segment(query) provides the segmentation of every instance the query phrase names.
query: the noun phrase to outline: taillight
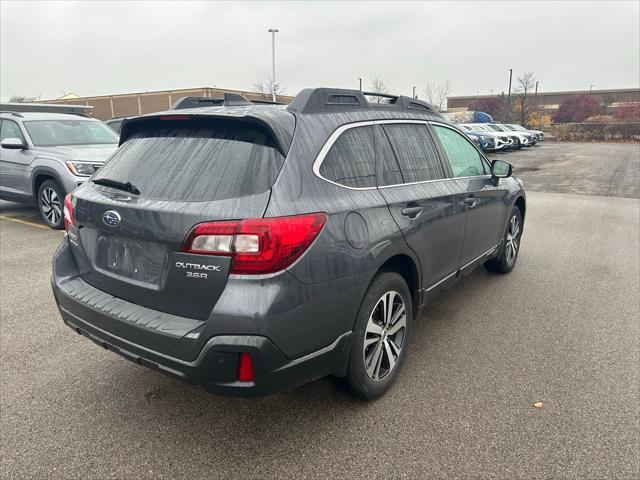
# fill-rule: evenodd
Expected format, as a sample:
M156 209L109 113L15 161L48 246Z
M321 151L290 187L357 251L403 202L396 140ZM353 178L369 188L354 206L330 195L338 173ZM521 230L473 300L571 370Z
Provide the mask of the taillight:
M68 230L69 225L74 225L73 212L72 199L71 194L67 194L64 201L64 206L63 210L65 231L69 231Z
M327 216L324 212L304 215L201 223L194 226L183 244L182 251L187 253L232 256L230 273L243 274L264 274L276 272L285 269L304 253L324 227Z

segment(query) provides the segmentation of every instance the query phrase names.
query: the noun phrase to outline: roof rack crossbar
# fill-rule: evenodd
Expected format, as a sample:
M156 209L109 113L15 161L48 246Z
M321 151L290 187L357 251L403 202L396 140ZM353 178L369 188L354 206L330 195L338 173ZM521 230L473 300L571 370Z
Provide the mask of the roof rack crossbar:
M290 111L301 113L312 113L364 109L414 110L432 114L439 115L431 105L423 101L410 97L385 93L367 92L357 90L330 88L311 88L302 90L286 109ZM367 100L366 96L372 96L388 98L390 102L380 103L374 103Z
M368 96L374 96L393 99L397 99L400 97L397 95L390 94L386 93L372 92L362 91L363 95Z

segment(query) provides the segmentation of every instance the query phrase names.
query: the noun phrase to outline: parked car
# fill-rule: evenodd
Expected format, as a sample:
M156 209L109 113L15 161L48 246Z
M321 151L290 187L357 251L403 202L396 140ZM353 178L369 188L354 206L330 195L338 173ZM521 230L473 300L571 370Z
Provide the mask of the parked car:
M117 148L118 136L101 121L78 114L32 112L5 112L0 112L0 198L7 200L37 205L43 219L51 228L63 229L63 202L65 195L73 190L99 169L105 161Z
M120 148L100 171L65 199L66 233L53 258L52 288L61 316L69 327L114 353L221 394L251 396L280 391L330 374L356 395L369 399L382 395L391 386L408 351L413 325L422 308L435 294L483 263L491 272L511 272L517 259L526 211L524 190L508 162L487 159L473 143L427 104L407 97L395 97L391 103L370 104L361 91L319 88L302 90L288 107L240 105L177 110L131 118L123 122Z
M465 133L465 134L470 140L474 142L474 144L480 148L484 151L485 151L483 147L484 145L486 148L487 142L483 140L481 135L472 133Z
M504 125L499 123L492 123L486 125L495 131L502 132L513 135L517 136L519 144L519 147L531 146L532 135L530 133L508 128Z
M544 134L542 131L536 130L527 129L520 125L514 124L505 124L506 127L513 130L530 133L533 137L533 144L539 143L544 140Z
M472 126L465 124L459 124L457 125L469 138L478 137L477 143L484 152L492 152L508 148L511 143L506 139L492 132L480 131Z
M516 134L512 133L507 133L502 131L498 131L489 127L489 124L483 123L478 124L469 124L469 127L473 128L476 131L481 132L485 134L491 134L495 135L505 143L506 143L506 147L502 148L515 149L519 149L522 147L520 143L519 138Z

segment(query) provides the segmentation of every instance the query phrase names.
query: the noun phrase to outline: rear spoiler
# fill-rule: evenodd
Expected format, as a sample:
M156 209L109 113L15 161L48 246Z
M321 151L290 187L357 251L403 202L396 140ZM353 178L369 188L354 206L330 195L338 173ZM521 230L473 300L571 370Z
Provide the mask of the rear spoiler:
M250 100L243 95L225 92L223 98L219 98L190 96L182 97L173 104L170 109L175 110L195 108L213 107L218 106L243 106L259 104L270 105L282 105L282 102L273 102L269 100Z
M198 112L195 108L185 112L170 111L123 119L121 127L119 145L121 145L139 129L154 122L178 120L183 121L211 119L250 123L258 126L267 131L274 141L275 146L282 155L286 157L292 141L294 122L293 116L291 116L291 128L286 128L281 119L266 115L262 115L258 112L245 111L239 112L222 109L218 112ZM290 115L289 113L282 111L281 115Z
M225 93L223 98L200 97L194 96L189 96L183 97L178 100L171 106L171 110L209 107L216 106L241 106L252 105L252 102L242 95L231 93Z

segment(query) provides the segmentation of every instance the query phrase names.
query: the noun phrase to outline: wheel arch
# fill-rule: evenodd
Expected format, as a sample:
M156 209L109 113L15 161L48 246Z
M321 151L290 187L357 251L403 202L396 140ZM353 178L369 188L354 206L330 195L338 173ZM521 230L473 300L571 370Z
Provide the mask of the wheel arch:
M524 197L522 196L518 196L518 197L514 203L514 206L518 207L521 213L522 220L522 224L524 224L525 217L526 211L526 201Z
M420 280L419 267L416 263L413 258L406 254L395 254L389 258L379 267L374 276L382 271L393 272L397 273L403 277L409 288L411 296L413 317L416 318L421 302L421 284Z
M34 200L38 203L38 192L41 185L47 180L52 179L56 181L65 194L68 193L65 189L64 184L55 170L47 167L38 167L32 171L32 191Z

